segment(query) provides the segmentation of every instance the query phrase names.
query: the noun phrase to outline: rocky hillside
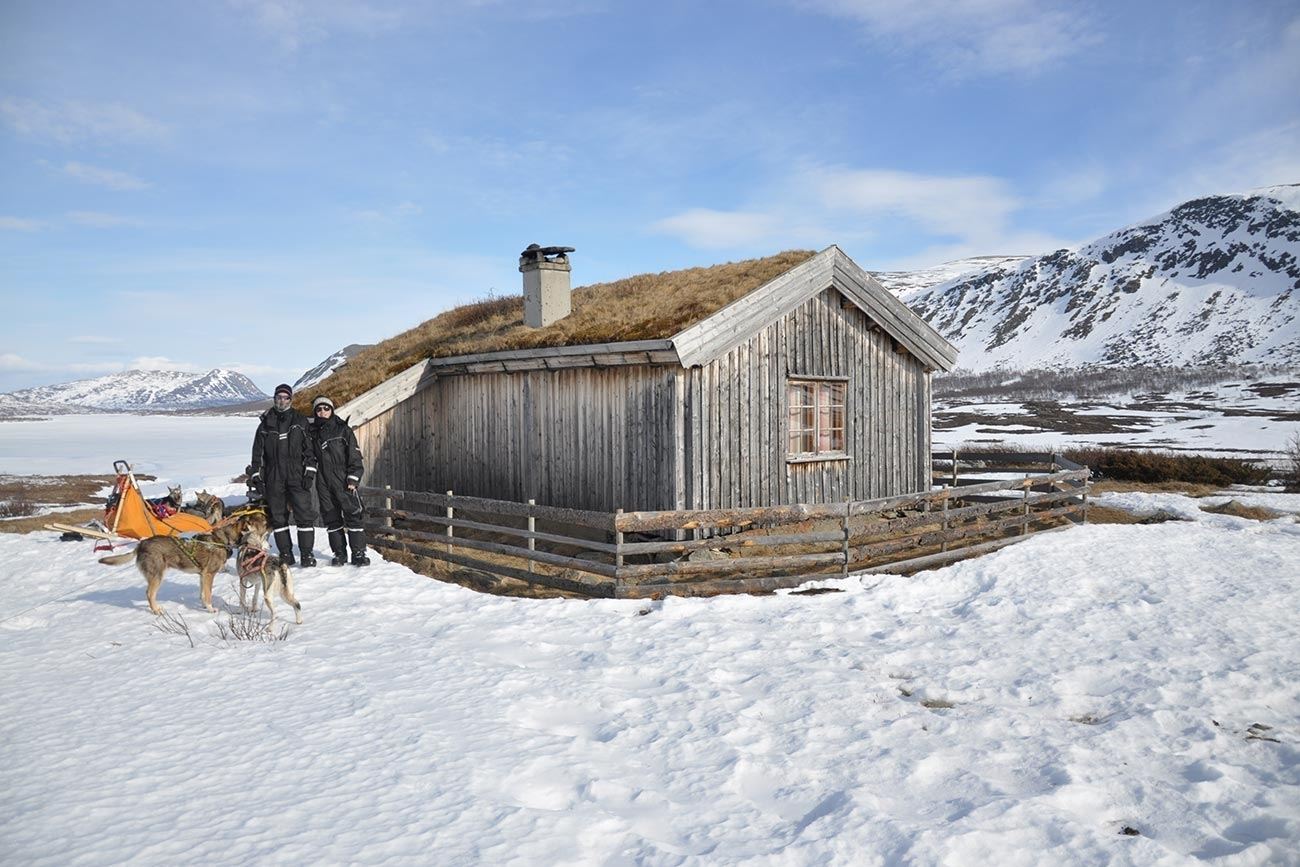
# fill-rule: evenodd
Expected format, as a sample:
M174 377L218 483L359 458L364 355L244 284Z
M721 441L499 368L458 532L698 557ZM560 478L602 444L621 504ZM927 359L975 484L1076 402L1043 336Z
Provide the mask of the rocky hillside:
M971 370L1088 366L1266 363L1300 364L1300 184L1231 195L1212 196L1185 202L1165 214L1113 233L1076 250L1066 250L991 267L926 288L900 291L900 297L962 350L959 367Z
M321 382L348 360L363 350L369 348L371 344L351 344L334 353L299 377L293 386L295 392L309 388Z
M237 404L268 398L248 377L234 371L215 369L205 373L133 370L96 378L27 389L0 395L0 415L41 414L103 411L156 412L199 409Z

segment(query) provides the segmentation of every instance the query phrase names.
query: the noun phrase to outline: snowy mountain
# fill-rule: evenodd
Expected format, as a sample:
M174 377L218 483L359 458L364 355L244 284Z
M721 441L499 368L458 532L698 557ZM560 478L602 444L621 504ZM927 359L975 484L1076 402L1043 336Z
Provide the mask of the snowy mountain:
M909 296L921 290L965 276L999 267L1011 267L1025 260L1026 256L979 256L949 262L929 268L912 271L887 271L871 272L872 276L893 293L900 296Z
M234 371L214 369L206 373L148 370L133 370L92 379L32 388L0 395L0 415L97 411L160 412L221 406L268 398L248 377Z
M1013 262L995 263L978 272L924 288L901 291L899 296L960 349L959 367L972 370L1084 366L1157 365L1212 365L1238 363L1300 363L1300 184L1262 189L1242 195L1218 195L1188 201L1157 217L1115 232L1082 247Z
M348 360L364 349L369 348L369 344L351 344L334 353L324 360L306 372L292 385L295 392L313 386L327 378L331 373L340 367Z

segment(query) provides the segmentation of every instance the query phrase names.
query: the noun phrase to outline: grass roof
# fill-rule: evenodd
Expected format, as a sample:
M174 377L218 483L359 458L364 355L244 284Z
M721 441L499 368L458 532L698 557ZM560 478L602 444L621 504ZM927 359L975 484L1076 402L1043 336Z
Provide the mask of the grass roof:
M484 352L636 340L667 339L814 256L814 251L794 250L758 259L632 277L573 289L573 312L567 317L538 330L523 325L523 294L488 298L452 309L358 353L319 385L297 397L294 404L305 413L314 394L326 394L340 406L424 358L456 356Z

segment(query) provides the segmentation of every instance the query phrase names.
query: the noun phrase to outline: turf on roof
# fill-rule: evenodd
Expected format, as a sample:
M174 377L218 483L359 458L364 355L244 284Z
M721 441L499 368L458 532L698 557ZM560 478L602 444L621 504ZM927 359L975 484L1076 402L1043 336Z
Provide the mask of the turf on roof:
M814 256L813 251L793 250L763 258L676 271L639 275L612 282L574 288L572 314L544 328L532 329L523 324L523 295L489 298L454 308L359 353L307 394L300 394L294 405L307 412L312 395L327 394L339 406L424 358L456 356L491 351L567 346L630 340L667 339Z

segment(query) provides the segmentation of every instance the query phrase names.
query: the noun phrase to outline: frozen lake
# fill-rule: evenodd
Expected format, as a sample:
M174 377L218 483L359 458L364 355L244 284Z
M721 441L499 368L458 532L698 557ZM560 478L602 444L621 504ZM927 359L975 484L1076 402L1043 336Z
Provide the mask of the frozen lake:
M205 488L223 496L244 491L243 484L231 484L231 479L242 473L249 461L253 436L258 423L256 417L97 414L57 416L37 421L0 421L0 473L25 475L112 474L114 459L126 459L137 473L158 476L158 481L141 485L147 496L164 494L167 484L180 484L189 492Z

